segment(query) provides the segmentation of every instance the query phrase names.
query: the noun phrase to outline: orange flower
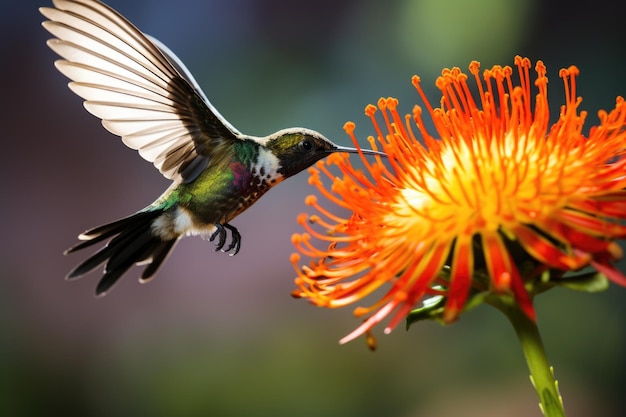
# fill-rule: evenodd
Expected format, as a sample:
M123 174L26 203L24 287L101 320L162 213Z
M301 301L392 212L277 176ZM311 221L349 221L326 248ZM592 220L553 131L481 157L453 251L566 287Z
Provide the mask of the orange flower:
M434 108L424 94L417 76L411 79L424 104L402 119L397 110L397 99L380 99L377 107L370 105L364 110L373 123L381 149L388 154L388 163L378 157L373 164L361 157L367 174L352 166L347 154L337 154L327 158L327 165L335 165L342 173L336 177L321 160L310 172L310 181L329 201L353 213L348 218L331 212L310 195L305 203L315 208L320 215L301 215L298 220L307 231L292 238L299 253L312 259L308 266L300 267L300 254L293 254L291 260L297 272L295 296L306 298L320 307L340 307L357 302L384 287L381 298L370 306L355 308L356 317L368 316L361 326L340 341L346 342L368 332L386 317L390 317L385 333L390 332L420 302L436 293L446 298L442 319L450 323L462 311L470 294L483 293L511 295L528 316L534 320L531 285L544 271L555 271L551 276L562 279L563 273L591 266L614 282L626 286L626 278L612 264L621 257L621 250L615 239L626 238L626 158L622 158L626 142L626 102L619 96L612 112L599 111L600 124L583 133L586 112L578 110L581 100L576 94L576 66L559 71L565 87L565 102L555 123L550 127L546 70L542 62L536 62L536 95L533 101L529 59L515 57L518 79L511 67L495 66L479 75L479 63L473 61L468 68L477 86L477 101L472 97L467 75L457 68L445 69L435 83L442 93L439 108ZM436 133L432 136L422 116L424 108L432 120ZM355 124L348 122L344 127L356 145ZM326 175L333 185L325 186L321 177ZM322 249L315 245L312 238L322 241Z

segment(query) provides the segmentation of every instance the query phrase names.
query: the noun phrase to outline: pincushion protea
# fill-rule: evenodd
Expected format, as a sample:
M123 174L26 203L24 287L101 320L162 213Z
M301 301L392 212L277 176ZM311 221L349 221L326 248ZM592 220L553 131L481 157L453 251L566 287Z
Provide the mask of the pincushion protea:
M369 105L365 112L374 125L380 149L389 155L386 164L378 157L373 165L363 158L366 173L352 166L347 154L336 154L326 162L339 168L341 175L334 175L321 160L310 172L310 181L331 203L352 213L347 217L332 213L311 196L306 201L320 213L298 217L306 232L292 237L298 252L290 258L297 272L295 296L306 298L320 307L340 307L357 302L381 289L381 298L368 307L356 307L354 314L367 319L355 330L340 341L344 343L366 333L389 316L388 333L421 301L435 293L444 296L445 304L441 317L446 322L456 319L472 293L508 294L528 317L534 320L531 285L541 272L554 271L553 276L591 266L617 284L626 285L626 278L612 263L621 257L621 250L615 240L626 237L626 159L622 157L626 141L626 103L618 96L614 110L599 112L600 124L583 133L586 112L578 110L581 100L576 93L576 66L559 71L565 87L565 100L557 121L551 125L548 105L546 67L537 61L534 88L530 75L531 61L519 56L515 58L516 74L510 66L495 66L480 73L478 61L469 65L471 77L457 68L444 70L435 83L442 93L439 107L433 107L421 87L419 76L411 79L424 104L413 108L413 115L399 116L396 98L380 99L377 107ZM467 78L474 78L478 92L475 101ZM433 120L434 132L426 126L423 111ZM355 144L354 123L344 125ZM300 266L300 254L313 259L307 266ZM325 186L322 175L332 184Z

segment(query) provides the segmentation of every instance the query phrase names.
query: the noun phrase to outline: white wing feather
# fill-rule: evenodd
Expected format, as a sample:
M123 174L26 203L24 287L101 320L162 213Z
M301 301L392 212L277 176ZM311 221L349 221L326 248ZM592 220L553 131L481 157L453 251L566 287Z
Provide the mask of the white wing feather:
M192 181L210 161L210 150L221 141L239 139L242 135L216 111L184 64L162 43L143 34L124 18L108 6L94 0L53 0L55 8L40 8L41 13L49 20L42 24L55 38L48 41L49 47L64 59L54 63L60 72L72 80L69 84L70 89L85 100L84 107L100 119L107 130L122 137L123 142L157 167L165 177L178 181Z

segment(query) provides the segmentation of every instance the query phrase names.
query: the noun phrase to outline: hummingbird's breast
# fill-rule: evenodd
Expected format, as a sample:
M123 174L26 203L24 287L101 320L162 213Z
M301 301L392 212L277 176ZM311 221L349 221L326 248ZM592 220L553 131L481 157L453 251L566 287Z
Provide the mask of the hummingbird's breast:
M285 178L278 172L280 167L278 158L260 146L252 156L248 154L243 157L233 157L229 163L218 166L210 166L193 182L179 185L174 191L177 195L177 206L182 209L192 218L193 229L204 230L216 223L224 224L228 222L251 206L266 192ZM191 229L189 232L196 234Z
M237 201L237 206L233 208L230 219L226 220L227 221L235 217L252 205L266 192L285 178L279 172L280 165L278 158L265 148L259 147L257 155L254 161L247 165L244 161L238 161L231 164L231 169L233 173L233 185Z

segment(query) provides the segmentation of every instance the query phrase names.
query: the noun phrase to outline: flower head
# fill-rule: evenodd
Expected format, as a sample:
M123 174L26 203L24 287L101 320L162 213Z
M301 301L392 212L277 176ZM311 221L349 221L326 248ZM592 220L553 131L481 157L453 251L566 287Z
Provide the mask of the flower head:
M436 293L445 297L442 319L452 322L463 309L471 293L509 294L531 319L535 316L528 284L547 269L561 274L590 266L623 286L626 279L612 264L621 257L621 249L614 240L626 237L626 157L626 102L618 96L614 110L599 112L600 123L585 135L583 129L586 113L578 109L582 99L576 96L576 66L559 71L565 87L565 102L555 123L550 125L546 70L542 62L536 62L534 87L528 58L515 57L516 73L510 66L496 66L480 73L478 62L470 63L470 77L457 68L445 69L435 83L442 93L439 107L433 107L421 87L419 76L411 79L424 105L414 107L412 115L399 116L396 98L379 99L378 106L369 105L365 111L377 133L378 146L373 137L369 142L389 155L386 163L378 156L373 164L362 158L366 173L352 166L347 154L336 154L310 170L310 182L332 203L351 212L348 217L332 213L311 196L306 201L320 213L298 217L306 232L292 237L299 254L291 255L297 273L295 294L323 307L339 307L352 304L381 289L381 298L367 307L356 307L354 315L368 318L341 342L345 342L365 333L388 316L388 333L420 302ZM356 145L355 124L348 122L344 127ZM300 254L313 258L308 266L300 266ZM424 112L431 118L435 130L427 128ZM476 100L470 91L471 78L477 87ZM334 175L326 165L337 166L342 175Z

